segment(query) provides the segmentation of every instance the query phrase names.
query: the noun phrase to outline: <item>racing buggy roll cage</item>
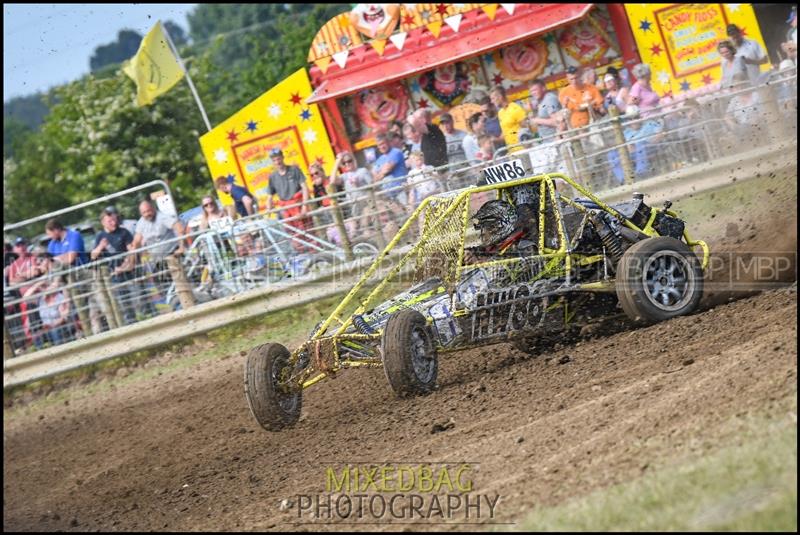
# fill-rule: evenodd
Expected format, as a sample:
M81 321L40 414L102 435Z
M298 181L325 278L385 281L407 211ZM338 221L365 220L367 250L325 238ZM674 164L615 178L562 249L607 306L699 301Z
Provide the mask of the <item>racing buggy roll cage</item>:
M331 314L312 331L310 338L291 353L279 344L268 344L252 349L245 367L245 390L252 413L265 429L277 430L299 419L301 391L347 367L383 367L393 388L399 393L423 393L432 389L436 376L436 353L456 350L508 340L523 324L533 326L534 307L541 316L558 305L547 298L573 292L616 292L626 313L656 321L692 310L702 294L702 277L709 260L709 249L705 242L692 240L677 214L669 210L669 201L664 208L648 208L639 197L635 214L627 214L607 204L566 175L553 173L465 188L428 197L417 208ZM514 255L467 263L465 258L470 226L471 199L496 190L498 198L512 199L510 188L538 185L538 254ZM462 277L470 278L476 271L505 273L503 286L512 289L496 301L486 295L466 307ZM489 314L501 299L503 305L524 300L531 319L507 318L508 328L489 328L486 335L475 336L475 315ZM408 274L419 284L414 292L391 299L390 284ZM391 266L390 252L420 227L419 240ZM692 281L689 294L673 299L676 266ZM439 321L466 325L473 319L472 336L446 335ZM430 312L426 318L414 306L431 299L440 299L447 317ZM651 248L645 274L628 259L635 249ZM556 192L556 179L573 188L584 198L570 199ZM621 289L609 273L616 273L619 280L638 280L639 291ZM592 280L581 280L572 273L593 272ZM690 250L697 246L703 250L702 264ZM571 231L567 226L562 208L571 213ZM584 233L591 235L593 248L585 247ZM534 297L542 304L528 306ZM564 304L564 320L570 314ZM656 311L648 316L648 306Z

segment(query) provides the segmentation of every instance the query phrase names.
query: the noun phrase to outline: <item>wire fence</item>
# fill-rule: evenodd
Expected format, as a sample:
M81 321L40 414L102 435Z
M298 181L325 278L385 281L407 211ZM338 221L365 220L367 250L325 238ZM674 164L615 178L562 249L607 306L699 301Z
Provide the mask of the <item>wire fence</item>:
M640 181L752 149L771 146L797 138L797 104L796 71L777 73L759 87L740 87L666 105L648 111L645 117L612 116L584 127L504 148L489 161L453 163L442 167L342 191L237 220L223 216L209 223L209 228L75 267L50 264L43 275L15 285L4 283L4 341L15 356L114 329L163 314L282 281L300 279L307 281L329 276L341 263L365 270L383 250L424 197L480 184L483 168L515 159L523 161L531 174L563 171L591 190L598 191ZM408 229L404 243L395 244L400 251L411 248L423 229ZM470 214L489 198L483 194L472 196ZM125 255L136 259L129 271L119 270ZM47 214L24 223L38 222L54 214ZM108 196L85 204L98 204L114 196ZM33 267L44 260L34 257L30 262Z

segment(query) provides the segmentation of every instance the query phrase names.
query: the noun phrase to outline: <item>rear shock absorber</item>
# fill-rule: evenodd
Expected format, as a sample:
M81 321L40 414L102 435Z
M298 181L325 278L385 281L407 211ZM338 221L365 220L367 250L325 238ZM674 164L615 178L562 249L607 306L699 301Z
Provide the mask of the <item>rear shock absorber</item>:
M602 212L596 212L592 218L593 223L603 245L608 253L614 260L615 265L619 261L623 254L623 250L620 237L613 227L608 215Z

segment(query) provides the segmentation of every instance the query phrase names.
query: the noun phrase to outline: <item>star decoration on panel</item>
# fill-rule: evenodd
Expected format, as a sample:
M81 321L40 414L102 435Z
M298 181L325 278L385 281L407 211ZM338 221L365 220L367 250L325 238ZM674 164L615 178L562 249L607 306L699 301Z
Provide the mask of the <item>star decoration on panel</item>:
M663 85L665 85L670 81L670 77L667 71L660 71L657 76L658 81Z
M440 4L442 3L438 4L437 4L435 8L437 13L440 15L444 15L446 14L448 10L448 6L445 4Z
M224 149L220 148L214 151L214 159L219 163L226 163L228 160L227 152Z
M257 126L258 122L253 120L251 120L247 122L246 126L246 130L250 132L254 132L257 130Z
M305 121L311 119L312 115L311 111L308 109L304 109L300 114L300 118Z
M302 99L299 94L300 93L292 93L291 97L290 98L290 102L294 105L300 105L302 101Z
M279 117L282 113L281 107L276 103L272 103L267 110L270 117L274 119Z
M311 128L309 128L304 131L303 136L304 141L309 144L313 144L317 139L317 132Z
M236 130L232 130L227 133L227 139L232 143L236 142L238 139L238 135L240 135L234 131Z
M712 76L709 74L705 74L702 76L702 80L704 85L708 85L712 84L713 80Z
M319 157L319 156L315 158L315 162L321 166L324 167L325 165L325 160L323 157Z
M660 46L659 44L655 44L650 47L650 51L653 56L657 56L663 51Z
M497 85L501 85L503 81L503 79L502 75L498 74L495 74L492 80L494 84Z
M403 17L402 24L405 25L410 25L414 24L415 21L413 15L408 14Z
M681 91L686 92L690 90L690 83L686 80L685 80L680 83L680 85Z
M418 108L427 108L429 104L427 100L423 98L416 102Z
M654 31L651 29L652 23L646 18L645 18L640 21L639 29L643 31Z
M733 4L726 4L727 9L729 13L736 13L739 11L741 4L735 3Z

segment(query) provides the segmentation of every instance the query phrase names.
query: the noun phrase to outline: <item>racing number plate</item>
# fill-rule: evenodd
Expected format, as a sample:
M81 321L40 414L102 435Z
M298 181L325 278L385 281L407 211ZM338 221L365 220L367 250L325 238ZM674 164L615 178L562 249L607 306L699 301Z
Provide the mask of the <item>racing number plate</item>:
M522 161L517 159L504 163L488 167L483 170L484 177L487 184L495 184L507 181L523 178L526 176L525 170Z

